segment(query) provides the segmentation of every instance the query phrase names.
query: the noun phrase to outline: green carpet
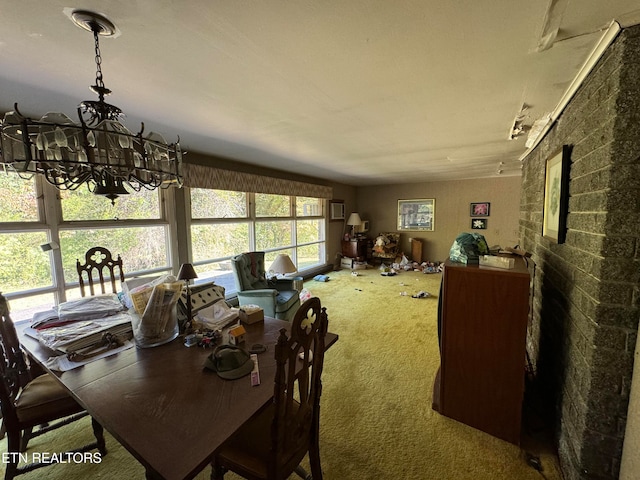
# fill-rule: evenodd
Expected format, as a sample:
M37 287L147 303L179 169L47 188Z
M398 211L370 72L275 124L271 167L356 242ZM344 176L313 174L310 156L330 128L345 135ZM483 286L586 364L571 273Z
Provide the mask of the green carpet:
M330 480L388 479L393 480L449 479L454 480L520 480L561 479L555 454L540 432L527 436L520 448L438 414L431 409L433 381L439 364L436 321L437 301L441 275L403 272L391 277L383 277L376 269L360 270L357 278L349 271L329 272L329 282L306 281L305 287L327 307L330 331L339 334L340 340L327 352L323 377L320 444L324 478ZM57 465L19 477L25 480L46 479L144 479L144 471L131 455L108 435L109 453L100 465ZM92 438L87 420L65 436L54 433L31 442L29 448L55 452L67 442L78 442L81 437ZM541 458L542 473L526 464L525 451ZM431 296L420 300L410 296L421 291L429 292ZM209 479L210 470L206 469L196 478L200 480ZM6 451L6 439L0 443L0 452ZM238 476L227 474L229 480L236 480Z

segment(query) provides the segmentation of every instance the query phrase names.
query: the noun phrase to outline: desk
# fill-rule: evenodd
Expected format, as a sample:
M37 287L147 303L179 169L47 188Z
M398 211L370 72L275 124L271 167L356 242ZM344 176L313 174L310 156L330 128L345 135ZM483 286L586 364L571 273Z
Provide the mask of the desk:
M205 358L214 350L195 347L187 348L177 339L165 345L144 349L132 348L73 370L54 374L75 399L147 469L147 478L177 480L193 478L209 464L216 449L256 412L271 401L273 395L275 371L274 346L281 328L289 328L291 323L265 317L265 321L246 326L246 346L261 343L268 346L267 352L258 355L261 385L252 387L248 376L234 381L220 379L216 373L202 368ZM53 352L25 334L17 324L21 344L41 365ZM334 344L339 337L329 332L326 338L326 349Z

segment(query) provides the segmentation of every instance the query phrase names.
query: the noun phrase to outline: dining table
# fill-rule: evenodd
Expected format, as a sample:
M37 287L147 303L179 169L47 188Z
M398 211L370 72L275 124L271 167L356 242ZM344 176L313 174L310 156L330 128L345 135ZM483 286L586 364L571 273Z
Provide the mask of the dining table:
M54 375L65 389L122 445L145 467L147 479L181 480L193 478L211 462L217 449L252 416L272 401L276 368L274 348L281 329L289 331L291 324L286 321L265 317L264 321L246 325L245 341L240 346L248 350L258 344L267 347L265 352L258 354L260 384L253 386L249 375L235 380L223 380L214 371L204 368L205 361L214 349L197 346L186 347L182 336L166 344L149 348L133 347L64 372L52 370L47 359L62 353L50 349L25 332L27 325L16 325L21 343L28 354L50 374ZM338 335L328 332L325 339L325 351L338 340Z

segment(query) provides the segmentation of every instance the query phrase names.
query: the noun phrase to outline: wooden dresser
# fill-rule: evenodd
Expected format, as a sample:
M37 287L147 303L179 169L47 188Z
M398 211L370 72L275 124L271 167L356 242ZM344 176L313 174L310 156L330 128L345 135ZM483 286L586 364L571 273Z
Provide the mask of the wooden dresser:
M345 257L352 258L358 261L362 261L368 258L368 247L369 239L364 237L360 238L356 238L348 240L342 240L341 251L342 249L342 256Z
M515 269L504 269L467 265L446 261L443 275L440 298L439 328L441 363L434 385L433 409L442 414L514 444L520 444L522 404L524 391L526 330L529 307L530 275L524 260L518 257L515 261Z

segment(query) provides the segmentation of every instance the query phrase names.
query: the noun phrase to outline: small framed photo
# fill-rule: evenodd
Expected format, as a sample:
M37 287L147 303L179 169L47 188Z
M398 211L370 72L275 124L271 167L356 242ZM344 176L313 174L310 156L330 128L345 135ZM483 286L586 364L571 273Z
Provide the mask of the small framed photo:
M470 217L485 217L490 216L490 202L479 202L477 203L470 203Z
M487 224L488 220L486 219L472 219L471 222L471 229L484 230L487 228Z
M559 244L564 243L566 235L566 225L568 212L569 194L569 178L570 158L572 147L568 145L564 145L561 149L549 158L546 162L543 220L543 236L546 238Z

